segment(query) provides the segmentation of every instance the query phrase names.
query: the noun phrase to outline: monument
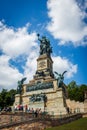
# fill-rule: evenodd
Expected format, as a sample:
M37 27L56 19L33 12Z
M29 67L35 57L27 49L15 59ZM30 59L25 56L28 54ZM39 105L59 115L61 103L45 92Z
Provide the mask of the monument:
M67 108L68 108L66 102L67 95L67 91L66 86L63 81L64 79L64 75L66 72L65 70L62 74L58 74L56 71L54 74L53 69L53 62L51 57L52 49L50 42L47 38L48 37L43 36L41 39L39 34L37 34L38 38L38 40L40 43L40 47L39 56L37 60L37 69L33 78L28 84L23 84L23 82L20 84L22 85L18 84L22 87L18 87L22 89L20 90L19 88L18 94L15 95L15 104L17 105L22 104L23 106L26 105L31 109L33 108L34 110L38 108L42 110L40 111L45 111L49 113L51 115L53 112L54 114L55 115L66 114L68 113ZM24 77L24 79L23 81L26 79Z

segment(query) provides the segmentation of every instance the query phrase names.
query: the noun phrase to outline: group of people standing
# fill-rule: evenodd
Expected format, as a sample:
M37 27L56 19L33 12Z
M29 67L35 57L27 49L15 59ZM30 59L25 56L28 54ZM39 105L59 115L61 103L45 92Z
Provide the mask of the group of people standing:
M31 108L29 108L26 104L25 106L21 105L15 105L14 111L20 112L21 111L26 112L32 114L33 117L37 117L38 115L42 113L41 108L35 108L37 109Z

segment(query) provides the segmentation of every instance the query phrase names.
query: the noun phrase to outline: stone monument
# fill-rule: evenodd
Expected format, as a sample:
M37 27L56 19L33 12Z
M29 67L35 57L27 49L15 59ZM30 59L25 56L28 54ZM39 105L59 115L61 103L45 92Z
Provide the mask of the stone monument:
M50 42L47 38L48 37L43 36L41 39L39 33L38 35L38 39L40 43L40 49L39 56L37 60L37 69L33 78L28 84L22 84L22 93L15 95L15 104L18 105L19 105L20 97L21 94L21 103L22 105L26 105L31 109L33 108L34 110L38 108L49 113L51 115L53 113L55 114L53 115L67 114L68 111L67 110L66 100L67 96L67 91L66 86L63 81L64 79L64 73L66 73L66 71L63 72L63 74L58 74L57 72L53 73L53 62L51 57L52 49ZM56 74L57 76L54 75Z

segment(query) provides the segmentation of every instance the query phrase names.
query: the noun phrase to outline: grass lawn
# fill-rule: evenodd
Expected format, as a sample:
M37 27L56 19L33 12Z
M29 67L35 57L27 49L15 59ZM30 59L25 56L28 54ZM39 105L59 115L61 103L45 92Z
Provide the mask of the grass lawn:
M46 129L47 130L87 130L87 118L83 118L79 119L70 123L66 124L56 127L54 127Z

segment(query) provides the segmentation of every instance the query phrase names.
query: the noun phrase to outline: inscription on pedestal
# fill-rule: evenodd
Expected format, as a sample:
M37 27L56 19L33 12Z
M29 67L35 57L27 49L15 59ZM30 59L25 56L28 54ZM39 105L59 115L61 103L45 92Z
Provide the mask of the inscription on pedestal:
M46 89L53 88L53 83L51 82L47 82L49 83L41 83L30 86L31 85L27 86L26 91L27 92L33 91Z
M47 68L47 64L46 60L40 60L42 61L38 61L38 70L41 70Z

